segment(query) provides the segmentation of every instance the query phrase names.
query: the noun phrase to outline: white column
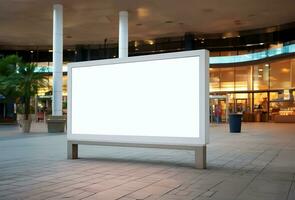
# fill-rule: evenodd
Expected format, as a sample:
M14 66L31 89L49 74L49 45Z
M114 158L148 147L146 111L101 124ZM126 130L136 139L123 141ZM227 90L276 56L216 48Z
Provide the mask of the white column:
M55 4L53 7L53 88L52 109L52 115L55 116L62 116L62 82L63 74L62 70L63 60L63 6L59 4Z
M119 14L119 58L128 57L128 12L126 11L120 11Z

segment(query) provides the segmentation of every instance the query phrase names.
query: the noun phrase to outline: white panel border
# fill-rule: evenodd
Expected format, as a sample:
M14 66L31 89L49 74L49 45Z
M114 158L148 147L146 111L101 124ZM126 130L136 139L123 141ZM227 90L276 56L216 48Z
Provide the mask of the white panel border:
M157 54L155 55L139 56L123 58L110 59L94 61L78 62L68 64L68 72L67 89L68 93L67 100L67 139L70 141L93 142L116 143L123 143L146 144L166 145L181 146L197 146L204 145L209 143L209 104L209 52L206 50L195 50L193 51L189 51L173 53ZM187 57L199 57L199 78L198 76L199 84L199 98L199 130L200 138L165 137L137 136L112 136L84 134L72 134L71 128L72 126L72 70L74 68L83 67L87 67L103 65L124 63L137 62L168 59L179 58L184 58Z

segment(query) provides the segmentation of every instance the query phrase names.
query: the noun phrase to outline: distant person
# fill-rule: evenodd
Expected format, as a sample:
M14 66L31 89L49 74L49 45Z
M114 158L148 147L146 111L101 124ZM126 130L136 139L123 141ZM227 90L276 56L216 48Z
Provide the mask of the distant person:
M218 103L215 107L215 118L217 123L221 123L222 110L220 105Z

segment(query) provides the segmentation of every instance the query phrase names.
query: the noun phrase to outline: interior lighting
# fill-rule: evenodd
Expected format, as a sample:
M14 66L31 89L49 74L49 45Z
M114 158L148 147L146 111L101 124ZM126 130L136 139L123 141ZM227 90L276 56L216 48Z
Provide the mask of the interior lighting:
M282 70L281 71L285 73L288 73L290 70L287 68L282 68Z
M145 44L146 43L150 45L153 45L155 43L154 40L145 40Z
M147 8L137 8L137 13L138 17L143 18L149 16L150 12L149 11Z

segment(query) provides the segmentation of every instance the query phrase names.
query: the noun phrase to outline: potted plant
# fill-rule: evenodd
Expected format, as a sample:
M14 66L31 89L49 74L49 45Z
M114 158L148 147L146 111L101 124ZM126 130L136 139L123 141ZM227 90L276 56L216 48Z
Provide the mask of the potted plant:
M24 116L21 120L21 124L23 132L29 132L32 120L30 116L31 111L30 106L31 102L31 98L35 96L38 92L38 88L45 86L47 82L45 74L43 72L47 69L43 68L37 72L37 65L32 63L23 63L20 58L16 56L17 57L13 57L15 60L14 64L15 64L8 74L4 77L0 78L0 82L2 86L0 89L7 93L10 92L11 96L13 96L19 103L23 105L23 112Z
M42 71L40 71L36 72L37 65L32 63L24 63L17 66L16 74L15 72L14 77L14 81L17 93L18 93L21 100L21 102L24 106L24 118L22 121L22 128L23 132L29 132L32 120L30 116L31 112L31 98L35 96L38 92L38 88L43 87L46 85L47 81L46 82L46 77Z

